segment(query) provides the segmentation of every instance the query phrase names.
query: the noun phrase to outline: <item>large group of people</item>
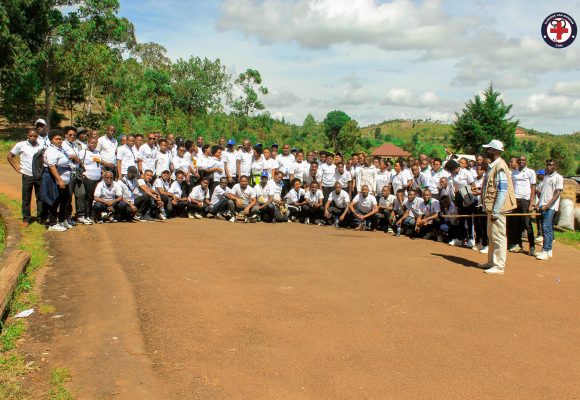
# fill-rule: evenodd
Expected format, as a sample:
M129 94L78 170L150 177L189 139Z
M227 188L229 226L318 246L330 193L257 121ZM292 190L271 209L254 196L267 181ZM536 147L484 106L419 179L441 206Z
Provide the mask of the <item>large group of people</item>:
M546 171L534 171L527 167L526 156L509 159L509 165L501 159L503 144L495 139L472 159L457 157L450 152L444 160L426 155L393 160L370 156L362 152L347 155L325 151L306 151L288 146L253 144L247 139L239 145L223 137L214 145L207 144L201 135L194 141L160 133L118 135L114 126L108 126L104 134L70 126L47 131L45 120L38 120L24 141L17 143L8 155L8 161L22 177L22 214L24 227L31 222L31 198L34 191L37 205L37 220L53 232L64 232L78 224L163 220L170 218L213 218L230 222L303 223L383 232L445 242L453 246L464 246L489 254L486 273L503 273L506 247L512 252L523 252L522 232L526 231L530 255L544 261L552 256L553 221L564 182L552 160L546 161ZM538 212L543 241L542 252L535 253L535 243L540 241L534 234L531 215ZM510 212L527 215L518 216L506 217Z

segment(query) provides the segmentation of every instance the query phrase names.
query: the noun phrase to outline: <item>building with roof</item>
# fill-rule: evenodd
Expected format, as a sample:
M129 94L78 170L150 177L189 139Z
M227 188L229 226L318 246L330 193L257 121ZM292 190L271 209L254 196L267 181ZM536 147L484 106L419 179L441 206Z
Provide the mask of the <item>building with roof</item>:
M403 149L391 143L385 143L380 146L372 152L371 156L378 156L384 158L390 158L395 159L401 157L408 157L412 154Z

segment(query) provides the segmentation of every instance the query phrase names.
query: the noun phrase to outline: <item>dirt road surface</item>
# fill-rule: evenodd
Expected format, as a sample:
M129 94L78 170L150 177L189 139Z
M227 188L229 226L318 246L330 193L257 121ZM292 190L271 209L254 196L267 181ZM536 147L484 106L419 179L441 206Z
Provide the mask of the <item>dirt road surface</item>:
M53 260L40 284L42 303L54 305L55 314L30 316L31 329L22 349L45 368L63 366L72 369L72 387L79 399L517 399L580 399L580 253L556 243L553 259L543 263L523 254L509 255L506 276L487 276L475 266L486 257L474 251L421 240L399 239L381 233L359 232L293 224L237 224L208 220L173 220L162 223L107 224L48 234ZM1 173L0 188L15 183Z

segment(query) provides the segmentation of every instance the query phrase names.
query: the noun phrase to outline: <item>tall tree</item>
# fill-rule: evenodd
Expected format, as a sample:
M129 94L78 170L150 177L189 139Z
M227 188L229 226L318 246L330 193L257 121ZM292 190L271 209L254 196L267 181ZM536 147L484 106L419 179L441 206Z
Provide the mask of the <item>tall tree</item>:
M347 115L344 111L336 110L328 113L326 117L323 122L325 134L332 146L335 152L339 150L339 135L341 130L346 123L351 120L351 117Z
M481 146L493 139L501 140L508 151L515 145L515 130L519 122L518 120L514 120L513 116L507 117L513 105L506 105L502 99L500 92L494 90L491 84L485 91L482 96L476 95L474 99L466 102L460 114L456 112L456 119L453 124L451 141L452 145L456 151L464 151L470 154L475 154L481 152Z
M262 77L258 70L248 69L246 71L240 74L234 83L241 93L232 100L231 104L232 108L240 115L247 116L251 115L256 111L265 109L265 106L259 98L259 92L263 95L268 94L268 88L262 85Z

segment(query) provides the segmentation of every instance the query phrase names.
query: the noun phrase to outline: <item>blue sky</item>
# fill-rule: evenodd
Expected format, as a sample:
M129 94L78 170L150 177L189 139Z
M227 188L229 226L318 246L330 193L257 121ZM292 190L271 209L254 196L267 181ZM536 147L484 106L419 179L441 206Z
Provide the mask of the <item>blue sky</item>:
M465 101L481 91L492 81L506 102L514 105L512 112L522 126L559 133L580 131L580 39L565 49L553 49L545 44L540 35L540 26L545 17L556 11L566 12L580 22L580 0L547 2L506 0L501 1L321 0L224 0L218 1L158 0L121 0L121 14L135 23L137 38L140 42L156 42L166 47L172 59L196 56L221 59L232 75L249 68L259 69L270 94L263 99L272 115L300 124L309 111L320 121L331 110L342 109L363 125L394 118L430 118L450 122Z

